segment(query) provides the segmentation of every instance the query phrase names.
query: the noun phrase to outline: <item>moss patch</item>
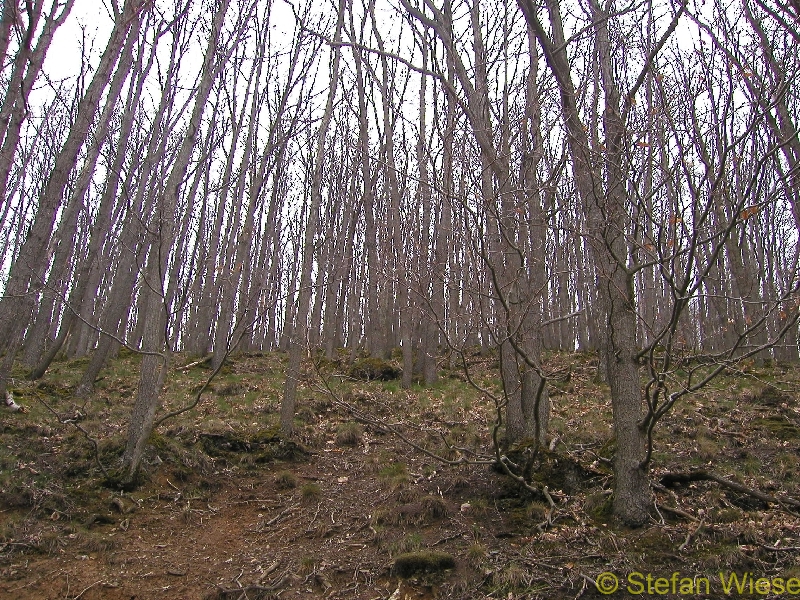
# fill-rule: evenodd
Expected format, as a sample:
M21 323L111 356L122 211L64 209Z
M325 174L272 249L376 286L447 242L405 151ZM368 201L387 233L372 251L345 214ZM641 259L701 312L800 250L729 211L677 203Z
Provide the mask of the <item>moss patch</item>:
M397 379L402 376L402 369L401 369L382 359L371 357L356 360L349 370L349 376L359 380L370 381L376 380L383 381L387 381Z
M787 440L800 438L800 427L799 427L782 416L776 415L760 419L755 419L752 423L753 427L766 430L777 437L782 440Z

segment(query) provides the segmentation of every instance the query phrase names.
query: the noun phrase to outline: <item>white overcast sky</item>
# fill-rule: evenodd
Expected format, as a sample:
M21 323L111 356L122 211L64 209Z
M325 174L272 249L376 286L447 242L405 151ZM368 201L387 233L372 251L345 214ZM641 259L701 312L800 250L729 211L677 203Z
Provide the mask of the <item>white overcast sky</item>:
M84 35L91 50L90 65L96 65L108 39L112 25L112 21L102 3L98 0L77 0L66 22L57 30L43 67L51 78L75 77L80 71L81 53L81 40Z

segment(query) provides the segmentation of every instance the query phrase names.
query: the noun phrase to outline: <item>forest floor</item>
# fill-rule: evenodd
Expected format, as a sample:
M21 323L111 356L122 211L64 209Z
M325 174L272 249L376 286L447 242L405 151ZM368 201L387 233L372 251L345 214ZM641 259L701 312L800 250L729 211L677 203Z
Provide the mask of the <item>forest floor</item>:
M639 529L626 529L610 516L612 436L608 387L595 381L596 357L557 353L548 357L548 367L564 375L551 386L555 446L536 466L535 485L548 486L554 505L542 494L528 493L490 465L493 406L456 372L442 371L438 384L402 390L398 381L364 381L342 376L343 365L327 363L320 372L308 365L299 393L296 440L281 440L276 429L286 359L282 354L238 355L220 372L197 407L162 424L153 436L145 461L143 482L127 493L110 486L102 470L113 470L123 450L126 424L136 392L139 358L124 352L105 372L91 401L78 401L72 393L87 359L55 363L44 380L28 383L19 371L11 389L26 413L0 410L0 597L16 600L338 598L358 599L477 598L600 598L595 583L620 586L610 597L656 596L660 598L783 597L800 594L800 517L784 498L800 498L800 375L795 367L746 365L723 376L673 409L657 429L652 477L655 499L652 522ZM192 360L178 355L164 395L165 410L187 405L210 373L206 364L180 369ZM484 386L497 387L495 359L473 356L471 375ZM666 473L696 473L701 468L733 485L689 479L668 488L660 483ZM408 444L398 434L446 460L487 457L489 461L449 466Z

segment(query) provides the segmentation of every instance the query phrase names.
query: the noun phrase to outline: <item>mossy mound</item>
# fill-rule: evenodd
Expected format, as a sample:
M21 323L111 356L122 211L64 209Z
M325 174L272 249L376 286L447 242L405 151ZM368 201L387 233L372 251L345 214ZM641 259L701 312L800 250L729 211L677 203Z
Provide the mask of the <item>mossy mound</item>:
M772 435L783 441L800 438L800 428L788 419L780 415L774 415L761 419L754 419L752 422L752 427L768 431Z
M753 401L762 405L770 407L778 407L782 405L793 406L795 403L793 398L782 391L771 386L768 386L763 388L754 396Z
M386 514L378 517L379 522L395 525L406 524L418 526L433 523L446 517L450 514L450 510L443 498L436 496L424 496L423 498L403 504L395 508Z
M349 369L348 375L356 379L367 381L372 381L376 380L383 381L387 381L397 379L402 376L402 369L382 359L373 357L369 357L356 360Z
M299 444L290 440L286 440L277 435L271 429L248 437L243 436L233 432L215 433L200 433L199 440L204 452L211 457L224 459L233 462L262 463L271 462L275 460L296 461L308 459L309 452Z
M540 487L545 485L552 489L562 490L568 494L574 494L591 487L593 480L601 474L588 469L569 456L540 447L534 455L532 445L521 443L513 446L506 454L510 461L529 476L532 483ZM494 470L500 473L506 473L502 466L495 464Z
M412 552L400 555L395 560L393 571L396 576L403 578L408 578L418 575L430 573L438 573L455 567L455 560L452 555L446 553L433 551L421 551L417 552Z

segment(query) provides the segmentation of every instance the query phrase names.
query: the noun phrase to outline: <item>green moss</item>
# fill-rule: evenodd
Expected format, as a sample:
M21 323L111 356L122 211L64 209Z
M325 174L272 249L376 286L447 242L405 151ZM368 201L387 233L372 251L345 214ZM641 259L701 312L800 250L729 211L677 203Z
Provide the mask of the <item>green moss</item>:
M379 473L379 477L388 484L393 490L401 487L408 482L408 473L406 465L402 463L393 463L380 469Z
M753 427L766 430L777 437L782 440L788 440L800 438L800 427L794 424L784 417L779 415L774 415L761 419L756 419L751 422Z
M388 551L391 556L406 554L420 551L423 544L422 536L418 533L412 533L389 545Z
M384 383L383 386L383 390L391 394L398 393L400 390L400 385L396 381L392 380Z
M711 515L713 522L720 523L732 523L738 521L743 515L742 511L736 508L721 508L719 509L715 509L711 511Z
M405 464L401 463L394 463L382 468L379 472L380 477L384 479L388 479L407 475L407 468Z
M594 521L601 522L608 522L612 515L612 495L599 492L588 495L584 504L584 511L587 516L591 517Z

